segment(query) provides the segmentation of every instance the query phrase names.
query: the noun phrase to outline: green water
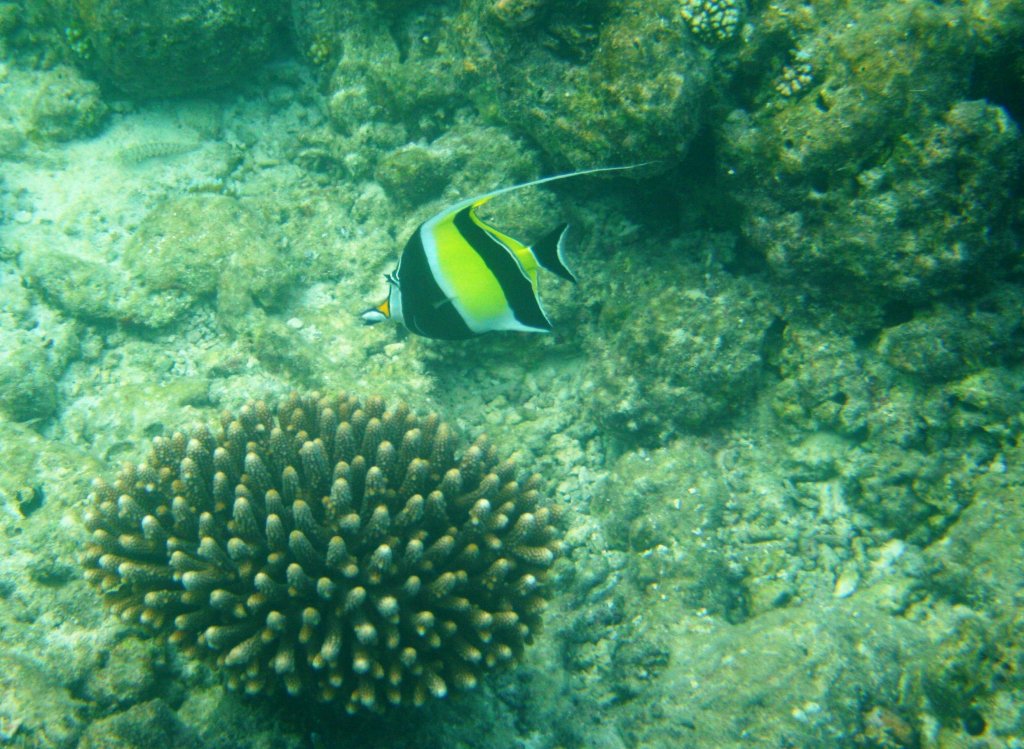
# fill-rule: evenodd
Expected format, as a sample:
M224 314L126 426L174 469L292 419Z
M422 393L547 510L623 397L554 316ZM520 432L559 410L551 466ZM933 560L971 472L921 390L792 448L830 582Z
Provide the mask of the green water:
M0 5L0 746L80 749L326 747L637 748L684 747L1018 747L1023 745L1024 447L1024 139L1024 11L1017 0L812 0L556 0L184 2L21 0ZM266 648L251 661L268 693L252 699L229 689L223 667L165 641L169 631L112 615L87 579L91 482L148 459L152 439L238 414L244 402L313 390L407 402L418 415L435 412L455 430L460 456L479 433L540 481L540 501L559 517L556 561L539 573L548 606L515 668L482 668L478 687L394 710L346 712L354 682L323 706L306 692L290 698ZM388 295L385 278L422 222L470 196L569 170L646 163L640 170L588 176L500 196L480 211L487 223L527 244L570 222L566 260L578 284L540 271L539 293L552 333L493 333L457 343L414 336L393 321L365 327L359 314ZM399 661L395 651L344 616L345 636L385 666ZM449 678L459 644L446 634L432 663ZM266 613L254 604L237 619L258 633ZM396 625L413 638L409 603ZM387 605L366 615L379 626Z

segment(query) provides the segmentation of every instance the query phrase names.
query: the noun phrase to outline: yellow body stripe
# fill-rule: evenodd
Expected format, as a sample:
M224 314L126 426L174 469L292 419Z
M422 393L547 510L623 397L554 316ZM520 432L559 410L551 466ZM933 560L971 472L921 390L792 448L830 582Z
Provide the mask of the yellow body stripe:
M454 224L454 214L438 222L434 227L438 267L444 275L445 285L449 287L464 315L481 324L501 318L509 312L509 306L499 282L480 256L458 231Z

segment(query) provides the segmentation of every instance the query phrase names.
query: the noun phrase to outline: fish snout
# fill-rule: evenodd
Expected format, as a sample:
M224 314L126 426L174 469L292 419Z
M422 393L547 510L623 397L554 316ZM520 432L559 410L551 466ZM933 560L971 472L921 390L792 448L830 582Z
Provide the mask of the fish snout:
M360 314L360 318L364 325L374 325L391 318L390 298L379 304L364 311Z
M388 319L388 317L381 312L375 307L373 307L366 310L360 314L360 318L363 324L368 326L377 324Z

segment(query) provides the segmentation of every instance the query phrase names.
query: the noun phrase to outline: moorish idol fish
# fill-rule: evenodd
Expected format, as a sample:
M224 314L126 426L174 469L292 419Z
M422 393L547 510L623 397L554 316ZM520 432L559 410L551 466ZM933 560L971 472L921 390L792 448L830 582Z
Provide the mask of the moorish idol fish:
M423 222L408 239L395 270L384 275L388 286L388 297L384 302L363 312L361 318L367 326L391 319L403 324L412 332L426 337L452 340L469 338L491 331L549 332L552 326L538 299L537 268L542 267L571 282L577 281L565 264L563 255L568 225L562 225L529 247L484 222L475 210L499 195L532 186L583 175L635 168L639 165L597 168L557 175L503 188L461 201Z

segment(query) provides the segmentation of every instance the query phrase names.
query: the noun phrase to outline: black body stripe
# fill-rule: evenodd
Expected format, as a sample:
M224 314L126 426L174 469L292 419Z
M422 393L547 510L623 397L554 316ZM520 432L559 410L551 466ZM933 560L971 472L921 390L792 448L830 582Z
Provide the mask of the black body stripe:
M540 306L535 294L530 280L525 274L511 251L475 223L469 213L474 209L470 206L458 212L454 218L454 224L458 232L482 259L499 283L515 318L524 325L545 330L551 330L551 325Z
M421 237L422 224L410 237L403 251L398 270L399 291L401 295L402 313L406 327L414 333L431 338L454 340L470 338L476 335L467 325L437 283L429 267Z

